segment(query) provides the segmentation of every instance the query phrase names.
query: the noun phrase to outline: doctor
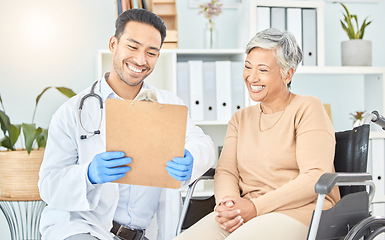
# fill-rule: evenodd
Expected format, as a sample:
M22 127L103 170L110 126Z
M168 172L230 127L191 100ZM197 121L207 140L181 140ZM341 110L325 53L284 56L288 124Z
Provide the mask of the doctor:
M116 32L109 42L109 48L112 54L112 63L111 72L106 74L91 87L65 102L54 115L51 121L48 140L44 158L40 171L38 184L41 197L47 204L41 216L40 230L44 239L52 240L123 239L145 239L146 230L156 214L159 232L157 238L166 240L174 238L180 209L180 190L112 183L126 174L130 174L130 167L122 166L131 162L130 153L116 152L106 152L104 103L107 98L134 99L144 89L153 89L158 102L169 104L183 104L181 100L172 93L154 88L143 81L153 70L166 34L166 28L162 20L151 12L141 9L132 9L121 14L116 21ZM212 140L188 119L186 133L184 158L169 159L166 169L171 176L187 185L213 166L215 160Z

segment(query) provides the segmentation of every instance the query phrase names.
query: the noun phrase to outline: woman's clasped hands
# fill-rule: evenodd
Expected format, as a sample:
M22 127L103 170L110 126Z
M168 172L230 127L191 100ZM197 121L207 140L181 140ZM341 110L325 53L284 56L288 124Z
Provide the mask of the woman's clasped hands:
M257 212L255 207L252 201L239 197L232 197L228 196L221 199L215 208L215 212L217 212L216 220L221 228L231 233L234 231L246 222L253 218L253 217L257 216Z

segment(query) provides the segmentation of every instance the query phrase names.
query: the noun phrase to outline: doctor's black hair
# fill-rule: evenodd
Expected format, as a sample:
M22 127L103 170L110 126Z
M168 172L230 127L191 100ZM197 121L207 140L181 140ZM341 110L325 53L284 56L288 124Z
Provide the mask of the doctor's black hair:
M161 36L161 47L163 43L166 36L166 27L163 21L160 17L153 13L147 10L143 9L130 9L120 14L115 23L115 37L119 40L122 35L125 28L125 25L130 21L134 21L148 24L154 27L160 32Z

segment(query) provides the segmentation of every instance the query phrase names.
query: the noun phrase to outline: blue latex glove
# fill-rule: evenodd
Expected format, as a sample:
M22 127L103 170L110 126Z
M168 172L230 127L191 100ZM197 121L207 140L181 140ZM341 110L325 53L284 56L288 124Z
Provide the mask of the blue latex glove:
M179 157L175 157L172 161L168 161L167 164L166 170L168 171L169 175L179 181L185 181L189 179L190 179L192 173L193 165L193 157L189 151L185 149L184 156L183 158Z
M131 168L127 166L121 166L131 163L132 159L129 157L125 157L125 153L117 151L115 152L104 152L96 155L90 164L88 168L88 177L91 183L95 184L99 184L114 181L119 179L123 177Z

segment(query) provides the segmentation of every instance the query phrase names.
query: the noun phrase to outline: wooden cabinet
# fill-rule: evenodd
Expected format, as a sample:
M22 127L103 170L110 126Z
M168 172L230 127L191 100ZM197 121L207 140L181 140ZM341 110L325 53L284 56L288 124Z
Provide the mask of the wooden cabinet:
M167 28L167 35L164 43L163 48L168 49L178 48L178 34L177 17L177 13L176 4L175 0L152 0L151 3L151 11L158 15L160 17L161 17L165 24Z

